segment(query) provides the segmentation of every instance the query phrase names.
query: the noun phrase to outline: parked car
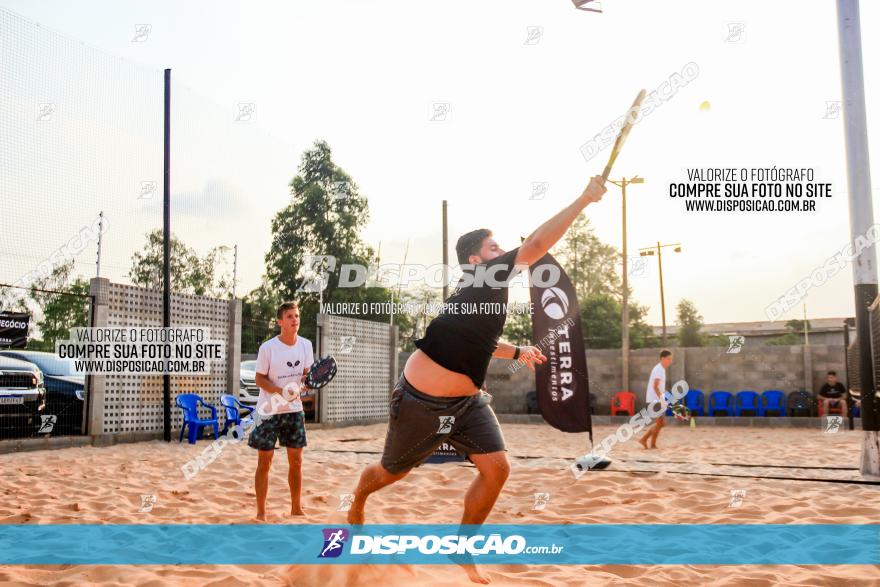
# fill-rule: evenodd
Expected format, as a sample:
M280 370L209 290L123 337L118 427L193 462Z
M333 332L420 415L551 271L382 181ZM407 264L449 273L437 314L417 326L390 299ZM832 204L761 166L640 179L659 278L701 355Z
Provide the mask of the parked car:
M5 438L34 436L40 428L45 407L46 393L43 382L43 375L39 369L31 363L7 357L0 356L0 436Z
M240 380L239 401L246 406L255 407L260 391L255 382L255 376L256 360L249 360L247 361L242 361L240 365Z
M73 362L59 358L55 353L23 350L0 350L0 355L28 362L37 366L43 375L46 394L46 404L44 414L57 416L52 432L56 434L79 434L83 432L83 414L85 403L85 375L73 371Z
M259 396L260 388L255 384L256 368L256 360L248 360L240 362L240 380L239 401L243 404L249 407L255 407ZM302 398L303 408L306 418L313 420L315 415L315 395Z

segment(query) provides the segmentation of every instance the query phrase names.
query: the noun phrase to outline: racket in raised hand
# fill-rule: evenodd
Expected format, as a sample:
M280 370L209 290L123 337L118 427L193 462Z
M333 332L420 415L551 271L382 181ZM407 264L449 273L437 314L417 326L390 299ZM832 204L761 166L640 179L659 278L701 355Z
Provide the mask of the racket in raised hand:
M627 112L625 121L617 137L613 147L607 164L602 175L603 180L607 180L611 172L611 170L639 114L641 104L646 95L646 90L642 89L638 94L629 110Z

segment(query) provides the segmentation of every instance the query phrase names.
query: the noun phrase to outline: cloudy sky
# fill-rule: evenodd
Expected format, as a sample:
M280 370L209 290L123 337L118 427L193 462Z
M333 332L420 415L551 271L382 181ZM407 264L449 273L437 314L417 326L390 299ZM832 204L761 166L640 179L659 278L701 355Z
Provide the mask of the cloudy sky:
M763 320L765 307L848 243L849 230L842 119L827 103L842 99L834 2L756 1L674 2L605 0L602 15L575 10L569 0L414 2L410 1L182 2L80 2L0 0L1 49L12 57L3 79L4 179L0 179L6 210L38 245L26 252L4 236L0 265L9 280L64 243L103 208L108 216L104 273L120 279L148 229L161 226L159 192L151 192L151 181L161 186L161 69L173 68L175 233L201 252L218 244L239 245L241 291L256 286L262 273L272 215L288 202L287 185L301 154L317 137L329 141L338 164L351 174L369 200L371 217L363 238L382 251L382 262L400 261L409 242L409 263L439 263L441 200L449 201L450 239L476 227L489 227L508 249L579 194L590 176L601 172L608 150L587 161L579 148L624 111L640 87L655 91L689 66L699 74L677 88L635 128L615 168L614 177L641 175L647 182L628 189L628 233L630 253L652 244L681 242L682 252L663 256L667 309L684 297L694 301L707 322ZM814 168L816 181L832 183L832 199L820 200L812 213L696 213L668 196L670 183L685 180L688 167L774 167ZM805 298L810 318L852 315L852 274L848 267ZM601 239L621 247L620 189L612 186L605 198L587 212ZM651 264L632 277L635 299L650 307L649 321L661 322L657 268ZM868 108L880 90L880 39L866 34L863 44ZM877 186L878 112L868 111ZM880 16L876 3L862 2L862 28ZM93 272L93 252L76 258L82 274ZM254 104L247 120L233 120L240 104ZM542 197L533 197L533 184L547 184ZM801 317L801 306L784 317ZM53 113L39 118L47 102Z

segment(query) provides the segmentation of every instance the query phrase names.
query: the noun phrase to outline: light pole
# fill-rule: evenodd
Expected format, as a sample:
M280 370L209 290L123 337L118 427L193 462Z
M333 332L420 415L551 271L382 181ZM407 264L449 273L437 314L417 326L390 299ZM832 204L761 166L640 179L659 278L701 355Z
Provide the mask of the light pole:
M681 248L680 243L666 244L662 244L658 241L655 246L639 249L640 256L653 256L655 249L658 258L661 301L662 323L662 344L666 347L667 337L667 333L665 307L665 301L663 284L662 261L662 256L661 252L662 248L670 247L674 247L673 252L681 252Z
M642 184L645 180L637 175L628 180L624 177L619 181L607 180L611 183L620 187L622 191L622 390L629 390L629 343L628 320L628 271L627 238L626 193L626 186L630 184Z

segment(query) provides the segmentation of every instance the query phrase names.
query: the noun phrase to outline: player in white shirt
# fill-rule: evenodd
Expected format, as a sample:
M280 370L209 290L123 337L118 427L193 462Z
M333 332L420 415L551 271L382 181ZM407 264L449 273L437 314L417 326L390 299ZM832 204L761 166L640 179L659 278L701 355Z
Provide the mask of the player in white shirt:
M656 448L656 442L660 432L665 424L665 419L664 415L667 408L666 389L666 370L671 364L673 360L672 352L663 349L660 354L660 361L654 367L651 372L646 390L646 400L649 414L659 413L660 414L638 441L645 448ZM658 402L661 406L650 406Z
M296 302L286 302L280 305L276 314L281 333L260 346L256 365L256 384L261 388L256 410L261 420L248 439L249 446L258 450L258 463L255 475L255 487L257 502L257 520L266 522L266 503L270 470L277 439L286 450L289 464L288 480L291 498L291 515L304 515L301 505L302 468L302 453L306 443L303 408L300 393L301 385L314 361L311 341L297 335L300 322L299 308Z

